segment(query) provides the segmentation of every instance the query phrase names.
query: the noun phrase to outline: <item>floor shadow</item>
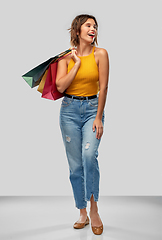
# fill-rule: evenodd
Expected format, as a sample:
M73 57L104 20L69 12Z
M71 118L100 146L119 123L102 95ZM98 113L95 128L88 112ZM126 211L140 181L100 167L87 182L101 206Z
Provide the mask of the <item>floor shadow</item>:
M26 237L30 237L35 235L39 235L46 234L52 232L57 233L55 232L71 228L71 225L69 224L63 224L61 225L57 225L48 227L44 227L35 229L31 229L27 230L14 232L10 233L7 235L3 236L3 238L4 240L13 239L20 239Z
M13 239L11 240L26 239L31 237L35 237L34 236L38 238L39 234L40 236L51 233L53 232L53 236L54 236L53 240L57 239L57 236L61 236L61 238L62 240L86 240L87 238L88 233L90 229L89 230L89 226L87 226L83 229L79 230L75 229L74 230L71 224L64 224L60 225L57 225L53 226L27 230L14 232L4 235L0 235L0 239L6 240ZM74 231L74 236L64 236L61 232L66 230ZM77 235L77 239L76 238L76 233ZM48 238L46 239L48 240ZM51 237L50 238L51 240Z

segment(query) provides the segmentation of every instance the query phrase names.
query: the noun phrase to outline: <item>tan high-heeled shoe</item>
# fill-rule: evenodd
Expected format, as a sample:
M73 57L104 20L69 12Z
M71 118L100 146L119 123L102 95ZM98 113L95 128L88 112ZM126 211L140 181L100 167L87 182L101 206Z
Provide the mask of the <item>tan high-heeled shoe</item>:
M85 226L89 224L89 219L87 215L87 218L85 222L83 223L77 223L79 222L74 223L73 227L76 229L81 229L85 227Z

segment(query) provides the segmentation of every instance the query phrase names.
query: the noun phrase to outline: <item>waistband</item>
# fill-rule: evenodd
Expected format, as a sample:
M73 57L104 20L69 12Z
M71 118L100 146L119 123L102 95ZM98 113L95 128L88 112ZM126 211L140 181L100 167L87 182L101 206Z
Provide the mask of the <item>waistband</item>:
M85 97L81 96L76 96L70 95L65 93L64 96L66 96L66 97L80 100L87 100L97 98L97 95L89 96Z

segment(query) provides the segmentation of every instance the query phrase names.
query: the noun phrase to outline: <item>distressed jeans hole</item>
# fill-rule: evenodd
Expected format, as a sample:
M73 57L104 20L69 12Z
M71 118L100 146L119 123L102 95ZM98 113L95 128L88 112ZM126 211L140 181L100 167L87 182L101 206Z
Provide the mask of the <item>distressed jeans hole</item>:
M90 146L90 143L88 143L85 145L85 149L88 150Z
M66 136L66 141L69 142L71 141L71 138L68 136Z

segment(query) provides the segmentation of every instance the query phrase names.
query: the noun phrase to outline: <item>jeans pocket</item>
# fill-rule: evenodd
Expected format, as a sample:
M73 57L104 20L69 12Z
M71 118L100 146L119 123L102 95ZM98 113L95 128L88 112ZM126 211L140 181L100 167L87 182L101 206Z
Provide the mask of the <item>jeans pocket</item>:
M96 108L98 107L98 97L93 99L87 100L89 101L89 105Z
M62 105L61 103L62 107L66 107L70 105L73 99L71 98L69 98L65 96L62 101Z

